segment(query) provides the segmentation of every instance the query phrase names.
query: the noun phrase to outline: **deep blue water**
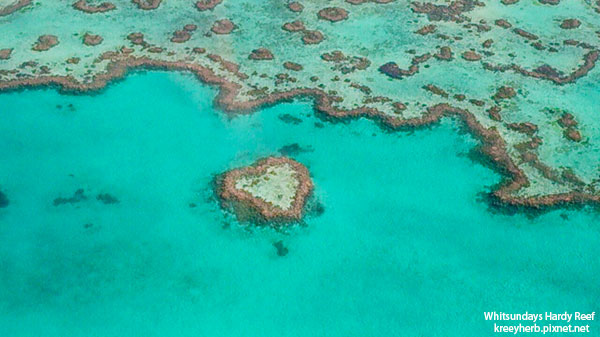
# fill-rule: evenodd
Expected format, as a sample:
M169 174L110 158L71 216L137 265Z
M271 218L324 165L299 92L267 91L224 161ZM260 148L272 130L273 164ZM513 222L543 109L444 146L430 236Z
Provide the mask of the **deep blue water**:
M211 105L216 89L204 86L188 75L155 72L133 75L94 96L66 96L49 89L0 94L0 188L10 199L9 206L0 210L0 336L416 336L492 336L492 323L484 321L483 311L528 312L598 311L600 300L600 215L590 210L557 210L534 217L492 213L478 195L500 181L498 174L469 159L467 154L478 143L448 118L432 128L410 132L386 133L369 120L356 120L349 123L328 123L315 117L309 100L282 104L232 119ZM309 168L316 187L314 199L324 206L324 214L307 216L306 224L284 232L241 226L218 207L211 190L213 176L230 168L249 164L262 157L277 154L281 147L296 143L307 151L292 155ZM81 187L88 199L74 204L52 205L56 197L68 198ZM105 204L95 199L98 193L109 193L120 201L116 204ZM281 239L290 252L279 258L272 244ZM278 117L286 113L303 120L300 124L285 123Z

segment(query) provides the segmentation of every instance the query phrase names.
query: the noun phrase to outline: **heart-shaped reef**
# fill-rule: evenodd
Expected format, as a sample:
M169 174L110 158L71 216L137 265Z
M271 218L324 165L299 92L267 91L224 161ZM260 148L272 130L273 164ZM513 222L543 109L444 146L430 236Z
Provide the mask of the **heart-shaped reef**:
M250 166L234 169L226 172L219 177L217 185L219 197L223 206L232 209L240 221L266 222L271 223L292 222L301 220L306 200L314 188L307 168L302 164L288 157L267 157L256 162Z

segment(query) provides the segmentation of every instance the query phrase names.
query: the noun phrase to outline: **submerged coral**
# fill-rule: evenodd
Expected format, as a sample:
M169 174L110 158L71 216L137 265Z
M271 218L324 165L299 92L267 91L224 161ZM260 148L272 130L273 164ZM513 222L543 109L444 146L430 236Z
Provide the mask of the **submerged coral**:
M6 208L9 204L10 202L7 196L1 190L0 193L0 208Z

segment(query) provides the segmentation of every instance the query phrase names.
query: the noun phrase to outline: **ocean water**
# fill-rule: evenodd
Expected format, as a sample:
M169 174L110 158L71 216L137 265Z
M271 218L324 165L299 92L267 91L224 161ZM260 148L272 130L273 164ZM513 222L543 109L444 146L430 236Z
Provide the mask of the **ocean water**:
M598 311L600 300L600 215L594 210L557 210L533 216L492 212L479 195L498 183L502 177L468 157L477 142L449 118L430 128L408 132L386 132L367 119L333 123L319 119L312 110L312 101L298 100L232 118L211 105L216 91L186 74L154 72L136 73L93 96L65 96L50 88L0 94L0 188L10 199L9 206L0 210L0 336L408 336L493 336L492 323L484 320L483 311L526 312ZM214 175L270 155L293 143L306 150L291 155L309 168L315 185L315 201L323 205L324 213L308 215L304 224L284 231L240 225L218 206L211 189ZM72 204L53 205L56 198L69 198L80 188L88 199ZM119 204L104 204L95 198L103 192L118 198ZM272 243L281 240L290 253L280 258ZM302 120L301 124L285 123L280 117L286 113ZM599 326L592 322L590 336L597 335Z

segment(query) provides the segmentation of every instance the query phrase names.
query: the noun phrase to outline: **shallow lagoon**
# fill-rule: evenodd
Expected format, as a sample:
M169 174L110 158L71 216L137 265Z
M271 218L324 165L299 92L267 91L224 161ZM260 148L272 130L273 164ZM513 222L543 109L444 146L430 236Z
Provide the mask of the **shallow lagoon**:
M232 119L211 105L216 91L188 75L155 72L132 75L95 96L64 96L51 89L0 94L0 186L10 199L10 205L0 211L0 335L6 336L429 336L492 336L492 324L483 320L483 311L527 312L595 311L600 303L599 214L591 211L554 211L534 217L492 213L478 195L500 181L498 174L470 160L467 154L477 143L452 120L419 131L386 133L368 119L336 124L317 119L308 100L286 103ZM281 147L295 143L312 150L292 155L310 169L316 187L315 197L325 208L324 214L307 217L306 224L284 232L243 227L221 211L211 192L212 175L277 153ZM81 187L89 198L79 203L53 206L54 198L71 196ZM95 199L98 193L110 193L121 202L107 205ZM279 258L272 243L282 239L290 254ZM286 123L278 117L286 113L303 120L300 124Z

